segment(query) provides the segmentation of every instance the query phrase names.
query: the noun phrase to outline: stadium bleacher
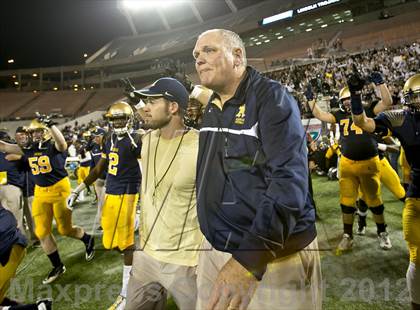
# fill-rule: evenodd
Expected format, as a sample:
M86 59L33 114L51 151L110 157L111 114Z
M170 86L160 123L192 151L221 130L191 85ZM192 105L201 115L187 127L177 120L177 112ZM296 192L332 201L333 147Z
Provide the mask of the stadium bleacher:
M111 89L76 91L67 90L63 91L34 92L0 92L0 118L4 121L22 119L30 119L34 117L35 112L46 113L55 113L63 117L75 117L98 110L104 110L113 102L123 97L122 90L118 88Z
M0 92L0 117L2 120L11 119L13 114L14 115L21 109L40 95L35 94L31 92Z

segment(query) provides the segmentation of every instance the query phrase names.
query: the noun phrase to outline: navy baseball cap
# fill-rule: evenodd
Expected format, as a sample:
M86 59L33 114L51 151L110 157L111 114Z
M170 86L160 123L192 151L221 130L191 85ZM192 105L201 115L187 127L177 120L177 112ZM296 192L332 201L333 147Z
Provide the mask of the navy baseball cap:
M19 126L18 128L17 126L15 133L27 133L27 131L25 127L23 126Z
M99 127L96 127L94 131L92 133L93 136L104 136L106 132L105 130Z
M182 109L186 110L188 106L189 94L184 85L177 80L173 78L165 77L166 78L161 78L154 82L150 87L139 90L133 91L144 97L163 97L170 101L174 101L178 103Z

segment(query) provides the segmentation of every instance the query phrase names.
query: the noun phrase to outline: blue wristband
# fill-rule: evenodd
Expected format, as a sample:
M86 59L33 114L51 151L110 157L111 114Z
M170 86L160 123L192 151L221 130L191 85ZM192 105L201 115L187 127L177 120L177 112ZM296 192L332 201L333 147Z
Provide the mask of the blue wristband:
M352 114L357 115L359 115L363 113L364 111L360 94L351 94L351 108Z

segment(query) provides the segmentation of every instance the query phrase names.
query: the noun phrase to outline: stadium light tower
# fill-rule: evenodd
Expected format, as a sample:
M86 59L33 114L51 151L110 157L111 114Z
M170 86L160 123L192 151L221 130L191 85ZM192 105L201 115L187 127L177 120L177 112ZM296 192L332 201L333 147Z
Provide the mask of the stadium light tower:
M191 1L181 0L123 0L122 2L124 7L129 10L140 10L155 9L159 9L171 7L175 5L183 3L190 2Z
M170 30L171 29L170 25L163 12L163 10L183 3L190 3L194 0L123 0L118 3L118 7L127 20L133 35L138 35L137 29L133 21L133 12L139 11L156 10L166 30ZM200 21L201 20L197 17Z

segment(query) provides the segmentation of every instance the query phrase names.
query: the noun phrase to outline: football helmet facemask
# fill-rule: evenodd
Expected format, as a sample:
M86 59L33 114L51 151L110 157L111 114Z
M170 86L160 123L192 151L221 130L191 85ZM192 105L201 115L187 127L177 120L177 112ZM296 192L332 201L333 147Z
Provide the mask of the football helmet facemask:
M118 101L120 102L113 103L109 108L104 117L108 122L111 129L115 134L119 135L123 135L132 131L133 127L134 119L134 113L131 107L128 103L122 101Z

